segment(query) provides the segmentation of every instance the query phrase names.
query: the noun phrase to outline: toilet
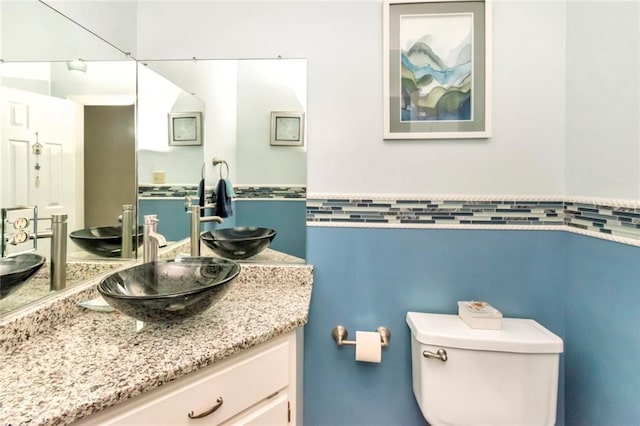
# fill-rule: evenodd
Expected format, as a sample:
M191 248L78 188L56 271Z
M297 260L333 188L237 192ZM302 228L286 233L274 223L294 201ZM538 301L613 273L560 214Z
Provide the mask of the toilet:
M501 330L472 329L456 315L407 312L406 320L411 332L412 376L414 395L425 419L432 425L555 425L558 387L559 357L563 350L563 340L533 320L527 319L503 318Z

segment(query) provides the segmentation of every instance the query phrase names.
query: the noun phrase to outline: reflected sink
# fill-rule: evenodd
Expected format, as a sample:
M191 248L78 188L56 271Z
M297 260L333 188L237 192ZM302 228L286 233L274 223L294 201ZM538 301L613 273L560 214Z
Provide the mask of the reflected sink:
M83 249L93 254L104 257L120 257L122 241L122 227L118 226L105 226L101 227L92 227L74 231L69 234L73 242ZM134 234L132 240L132 247L134 248L142 246L143 226L139 226L137 235Z
M137 265L112 274L101 280L97 288L107 303L124 314L142 321L156 322L180 320L204 311L221 299L228 290L240 271L240 266L235 262L229 260L209 257L185 257L185 258L165 260Z
M259 253L268 247L276 235L276 231L272 229L256 227L234 227L232 228L224 228L201 233L200 237L204 244L221 257L232 259L245 259L253 256Z
M0 258L0 299L5 297L25 282L42 267L45 261L44 257L38 254L32 253L24 253L15 256L4 258Z

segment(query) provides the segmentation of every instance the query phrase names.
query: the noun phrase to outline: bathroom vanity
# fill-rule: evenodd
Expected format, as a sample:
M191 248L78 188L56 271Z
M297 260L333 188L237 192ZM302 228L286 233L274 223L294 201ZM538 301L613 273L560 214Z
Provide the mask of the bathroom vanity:
M98 312L79 307L76 303L97 297L97 277L42 302L0 320L0 361L2 368L0 379L0 418L3 424L145 424L193 424L248 423L293 424L301 422L302 328L307 320L312 284L312 267L308 265L243 264L241 272L224 298L205 312L177 323L147 323L137 332L135 320L116 312ZM210 410L216 406L220 407L202 420L191 419Z
M156 389L81 420L77 425L156 425L163 424L180 425L207 424L258 424L279 425L296 424L301 415L297 403L301 402L301 371L297 371L300 365L297 361L298 332L294 331L264 343Z

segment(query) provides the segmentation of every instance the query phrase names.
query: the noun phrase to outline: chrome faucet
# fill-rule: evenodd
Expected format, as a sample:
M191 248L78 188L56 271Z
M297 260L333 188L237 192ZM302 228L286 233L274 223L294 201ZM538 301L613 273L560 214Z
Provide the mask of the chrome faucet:
M50 285L50 290L63 290L66 286L66 269L67 247L67 224L68 214L52 214L51 219L51 230L40 232L37 231L30 235L30 238L35 240L37 245L37 240L41 238L51 238Z
M201 251L200 248L200 227L202 222L211 222L222 223L224 219L219 216L208 216L200 217L200 212L202 208L208 208L194 205L189 207L191 216L190 225L190 255L195 257L200 256Z
M38 219L38 207L20 206L0 209L1 227L0 238L2 238L1 245L0 256L6 256L6 243L16 246L25 243L29 240L33 240L33 245L31 249L27 249L27 252L37 250L38 239L45 238L51 238L50 259L50 290L60 290L66 287L67 232L67 214L52 214L50 219L46 218L42 219ZM7 219L8 212L26 210L32 211L31 219L27 216L21 216L14 219L13 226L17 232L10 236L6 235L5 223ZM38 220L51 220L51 227L49 230L38 232ZM32 230L28 228L30 224L33 224ZM12 254L19 254L19 251Z
M143 259L144 263L153 262L157 260L158 247L165 247L167 244L165 237L157 232L157 225L159 221L156 215L144 215L143 236Z
M122 227L121 258L129 258L133 257L133 246L132 242L133 236L133 206L128 204L122 206L123 210L121 215L120 220Z

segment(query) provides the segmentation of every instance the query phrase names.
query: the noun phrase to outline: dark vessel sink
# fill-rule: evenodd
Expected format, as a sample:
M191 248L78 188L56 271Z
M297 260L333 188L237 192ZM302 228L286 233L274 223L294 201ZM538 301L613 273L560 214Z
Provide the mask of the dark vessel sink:
M208 257L185 257L185 258L165 260L140 264L112 274L102 279L97 288L107 303L120 312L142 321L156 322L180 320L204 311L221 299L240 272L240 266L235 262L224 259Z
M45 261L44 257L38 254L32 253L26 253L10 257L0 258L0 299L5 297L25 282L42 267Z
M201 239L207 247L220 256L231 259L245 259L253 256L259 253L268 247L276 235L276 231L268 228L254 227L234 227L232 228L224 228L201 233Z
M101 227L92 227L74 231L69 234L73 242L83 249L93 254L104 257L120 257L122 241L122 227L116 226L105 226ZM132 246L134 249L141 246L143 241L143 226L139 226L137 234L132 235Z

